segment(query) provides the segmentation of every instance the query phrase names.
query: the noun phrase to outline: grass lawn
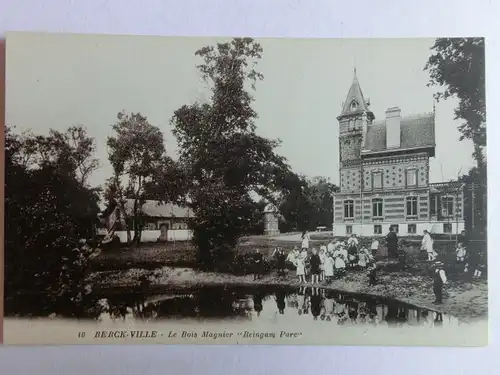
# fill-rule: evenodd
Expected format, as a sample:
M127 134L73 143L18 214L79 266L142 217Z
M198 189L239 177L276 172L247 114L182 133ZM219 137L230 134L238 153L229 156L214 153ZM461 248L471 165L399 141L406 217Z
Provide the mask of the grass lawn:
M154 269L166 266L187 267L196 267L196 249L190 242L178 242L176 243L146 243L136 248L123 247L104 251L93 262L92 271L121 270L135 268ZM242 238L236 248L235 255L243 255L252 252L257 246L268 260L276 246L281 246L287 251L300 244L299 240L291 241L283 236L272 237L262 236L247 236ZM436 241L436 248L439 253L446 254L445 258L454 256L454 243L449 241ZM333 236L328 232L317 232L311 234L311 244L315 247L327 243ZM420 252L418 239L410 238L405 251L413 257L425 258L425 253ZM360 241L367 244L371 242L371 238L364 238ZM381 254L385 253L385 247L380 245Z

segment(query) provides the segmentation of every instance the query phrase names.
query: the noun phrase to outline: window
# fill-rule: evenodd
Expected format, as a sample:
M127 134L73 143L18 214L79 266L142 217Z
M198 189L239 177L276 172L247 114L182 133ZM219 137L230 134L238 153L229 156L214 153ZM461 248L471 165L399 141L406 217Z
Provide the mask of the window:
M352 219L354 216L354 201L352 200L347 200L345 201L344 202L344 218Z
M444 223L443 226L443 233L448 233L448 234L452 233L452 224L450 223Z
M350 111L356 111L358 107L358 105L356 101L354 100L353 100L350 105Z
M352 225L346 225L346 234L350 235L351 233L352 235Z
M431 195L430 198L430 215L433 216L437 215L438 213L438 202L437 195Z
M380 198L376 198L372 200L372 215L374 218L378 218L383 217L383 199Z
M354 131L355 129L355 123L351 118L348 123L348 131Z
M416 228L416 224L408 224L408 233L411 234L416 234L417 229Z
M382 189L382 180L383 182L382 176L382 172L375 172L372 174L373 184L373 189Z
M406 185L409 186L416 186L417 184L417 171L414 169L410 169L406 171Z
M394 232L397 233L399 233L399 225L397 224L390 226L392 227Z
M454 198L452 197L442 197L441 201L442 205L441 204L442 212L442 216L446 217L450 217L454 215Z
M382 225L374 225L374 234L382 234Z
M406 216L415 217L417 216L417 197L413 196L411 196L406 198Z
M156 223L152 222L145 224L144 230L150 230L152 231L157 229L156 227Z

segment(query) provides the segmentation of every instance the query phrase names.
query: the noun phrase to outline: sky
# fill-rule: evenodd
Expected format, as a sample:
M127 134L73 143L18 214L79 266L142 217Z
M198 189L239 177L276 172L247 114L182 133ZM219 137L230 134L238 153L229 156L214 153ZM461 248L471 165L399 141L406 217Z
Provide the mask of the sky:
M50 128L62 131L73 125L83 124L96 142L96 156L100 161L100 168L89 178L93 186L102 184L112 173L105 140L112 134L111 125L117 121L116 116L119 111L139 112L163 131L167 152L175 158L177 147L170 123L173 112L182 105L208 99L207 88L195 66L202 61L193 52L204 46L227 40L227 38L212 38L13 33L7 35L6 86L6 123L20 132L29 130L38 134L47 134ZM309 39L257 38L264 50L257 68L265 77L256 87L254 107L259 116L256 122L258 134L283 141L277 152L285 157L294 171L311 177L326 176L334 183L338 183L338 116L352 81L354 68L365 98L369 98L376 119L384 119L386 108L400 106L402 116L430 112L433 108L433 94L438 88L426 87L430 77L424 69L434 39ZM436 103L436 155L430 162L430 182L447 181L467 172L474 164L471 156L473 149L471 141L461 141L453 111L457 104L456 98Z

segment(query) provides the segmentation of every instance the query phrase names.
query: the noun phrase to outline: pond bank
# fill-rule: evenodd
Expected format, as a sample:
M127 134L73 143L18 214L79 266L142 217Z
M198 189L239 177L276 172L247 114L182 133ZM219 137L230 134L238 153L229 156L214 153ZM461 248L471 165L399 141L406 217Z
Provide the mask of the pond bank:
M470 282L462 281L450 281L445 288L445 297L443 305L433 305L434 296L432 290L432 281L430 277L422 276L415 276L405 272L387 272L381 271L378 276L378 285L369 287L366 273L353 271L341 279L332 281L329 285L320 282L317 286L342 292L370 295L394 299L419 307L446 313L466 322L472 322L486 319L488 315L488 293L487 282L483 280ZM281 279L274 274L264 276L258 280L253 280L253 275L239 276L234 275L200 271L189 268L171 267L164 267L153 271L142 269L133 269L118 271L97 272L90 275L89 281L93 283L96 291L139 289L142 283L144 288L157 291L181 288L187 288L205 285L254 285L299 286L293 271Z

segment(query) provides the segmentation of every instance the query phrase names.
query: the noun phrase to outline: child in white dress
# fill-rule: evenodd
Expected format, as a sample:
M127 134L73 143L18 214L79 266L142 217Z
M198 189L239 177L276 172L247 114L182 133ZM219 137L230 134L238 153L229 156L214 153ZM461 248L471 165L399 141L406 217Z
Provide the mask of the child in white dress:
M305 262L306 258L302 253L297 256L295 260L296 270L296 274L300 283L304 283L305 281Z
M457 246L456 252L456 256L457 262L462 263L464 262L466 255L466 250L462 243L458 243Z
M328 255L327 255L325 260L324 267L325 277L327 282L330 282L334 275L334 261L333 256L334 255L330 254Z
M367 249L363 246L360 250L358 256L358 266L362 268L363 269L365 269L370 259L369 254Z
M345 271L346 266L346 262L348 258L348 254L346 249L344 246L340 246L334 253L335 263L334 262L335 269L338 273L343 274Z
M373 257L375 257L377 255L379 247L379 243L378 239L374 238L371 244L371 252Z

